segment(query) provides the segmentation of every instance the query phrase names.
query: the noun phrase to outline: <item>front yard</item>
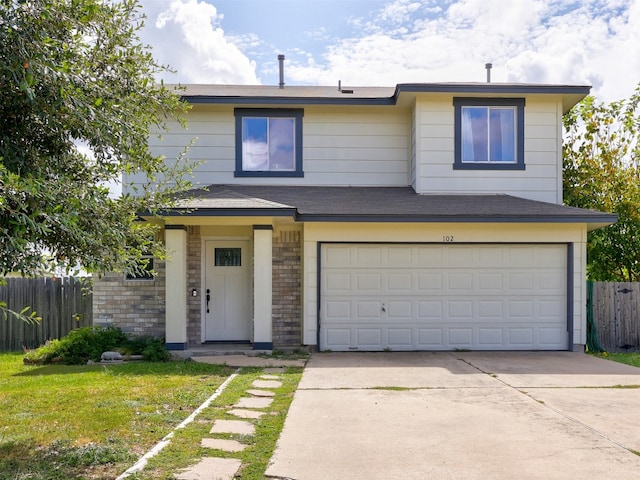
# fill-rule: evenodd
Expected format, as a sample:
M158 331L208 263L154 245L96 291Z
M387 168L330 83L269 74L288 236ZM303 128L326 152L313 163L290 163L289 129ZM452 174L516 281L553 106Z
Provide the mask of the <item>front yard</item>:
M209 397L233 371L229 367L189 362L145 363L129 363L114 365L68 366L57 365L39 366L23 366L23 354L0 354L0 476L0 480L44 479L51 480L85 479L113 479L125 470Z
M597 357L626 364L637 367L640 367L640 353L636 352L630 353L614 353L604 352L602 353L594 353L593 355Z

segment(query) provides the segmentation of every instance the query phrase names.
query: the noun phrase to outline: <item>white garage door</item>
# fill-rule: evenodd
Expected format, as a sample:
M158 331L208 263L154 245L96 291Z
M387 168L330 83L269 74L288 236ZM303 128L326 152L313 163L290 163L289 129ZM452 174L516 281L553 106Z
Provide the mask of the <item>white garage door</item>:
M567 245L547 245L353 244L323 244L321 251L321 278L320 349L337 351L360 350L452 350L459 349L482 350L567 350Z

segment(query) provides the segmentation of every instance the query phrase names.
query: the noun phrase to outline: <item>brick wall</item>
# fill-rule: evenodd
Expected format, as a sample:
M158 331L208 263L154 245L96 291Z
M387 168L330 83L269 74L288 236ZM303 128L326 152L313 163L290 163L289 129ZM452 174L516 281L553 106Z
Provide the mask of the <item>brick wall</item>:
M301 345L301 321L302 317L301 292L302 275L301 262L301 231L279 231L274 234L273 241L273 255L272 278L273 297L272 314L272 327L274 347L293 347Z
M93 325L98 326L118 326L125 332L137 335L164 337L165 333L165 263L155 259L154 268L159 274L152 280L126 280L124 274L116 273L105 274L101 279L93 278Z
M126 280L123 274L110 273L99 279L94 279L93 294L93 306L94 326L117 326L127 333L164 337L165 333L165 264L156 259L154 266L158 273L154 280ZM274 234L272 278L273 290L272 320L273 342L275 347L295 347L301 345L301 320L302 316L301 293L301 231L279 231ZM188 251L187 268L187 337L189 348L201 344L201 333L202 277L202 246L200 226L189 226L187 232ZM190 294L194 288L198 294L195 298Z
M187 339L190 347L201 344L201 308L203 297L205 293L202 289L201 275L202 261L202 246L200 228L199 226L189 226L187 230L187 247L188 249L187 260ZM193 289L197 289L197 297L193 297L191 293Z

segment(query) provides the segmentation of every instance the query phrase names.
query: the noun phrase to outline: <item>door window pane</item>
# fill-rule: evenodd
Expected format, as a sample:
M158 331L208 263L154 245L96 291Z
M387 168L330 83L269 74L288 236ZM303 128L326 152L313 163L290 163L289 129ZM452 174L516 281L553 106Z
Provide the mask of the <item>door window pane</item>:
M214 259L214 266L219 267L237 266L241 266L241 248L215 248Z

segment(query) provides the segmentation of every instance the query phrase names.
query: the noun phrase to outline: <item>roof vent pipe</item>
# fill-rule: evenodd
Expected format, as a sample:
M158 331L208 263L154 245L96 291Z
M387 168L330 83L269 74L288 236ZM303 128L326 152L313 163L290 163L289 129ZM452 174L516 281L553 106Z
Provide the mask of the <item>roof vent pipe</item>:
M278 55L279 67L279 89L283 89L285 84L284 81L284 63L285 57L282 53Z
M485 64L486 72L486 82L489 83L491 82L491 75L492 63L487 63Z

